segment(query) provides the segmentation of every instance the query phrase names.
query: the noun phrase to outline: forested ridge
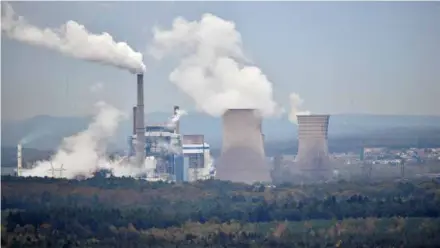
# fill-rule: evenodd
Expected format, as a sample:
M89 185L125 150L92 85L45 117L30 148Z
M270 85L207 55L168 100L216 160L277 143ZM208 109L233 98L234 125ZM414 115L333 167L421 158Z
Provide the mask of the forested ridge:
M248 185L212 180L181 184L155 183L129 178L108 178L97 174L94 178L79 181L63 179L2 177L2 244L6 247L336 247L440 247L440 183L435 180L371 183L342 181L335 183L298 186L285 184L274 188L258 185Z

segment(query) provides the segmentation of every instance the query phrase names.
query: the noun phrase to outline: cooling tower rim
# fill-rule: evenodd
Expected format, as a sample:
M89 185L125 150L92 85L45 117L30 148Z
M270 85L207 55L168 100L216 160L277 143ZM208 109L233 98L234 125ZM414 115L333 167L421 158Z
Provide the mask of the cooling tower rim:
M329 117L332 115L328 114L308 114L310 115L300 114L302 115L298 115L296 116L302 118L313 117L311 118L316 117Z
M259 109L255 108L230 108L228 109L224 112L233 111L259 111Z
M225 117L231 114L237 114L241 112L242 113L251 113L256 117L260 118L262 117L262 113L260 109L256 108L232 108L225 110L222 115L224 117Z

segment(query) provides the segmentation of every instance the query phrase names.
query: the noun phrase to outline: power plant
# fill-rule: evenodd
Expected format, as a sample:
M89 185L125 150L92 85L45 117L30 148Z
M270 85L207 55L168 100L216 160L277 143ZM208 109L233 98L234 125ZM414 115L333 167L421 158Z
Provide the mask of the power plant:
M299 169L305 176L319 179L323 179L331 172L329 155L328 154L328 133L329 115L298 115L298 151L295 164L295 167Z
M137 74L137 104L133 109L133 130L128 139L129 145L128 157L134 157L135 165L139 168L147 168L145 178L151 180L187 181L211 178L216 171L212 169L212 162L209 155L209 145L204 142L203 135L201 141L194 144L186 144L182 145L182 136L180 133L180 110L179 106L174 106L172 118L167 123L145 126L144 119L143 74Z
M222 180L227 180L235 182L253 183L256 182L266 182L271 181L269 169L266 163L263 142L263 137L261 129L262 118L256 109L228 109L223 115L223 134L221 155L216 166L216 178Z

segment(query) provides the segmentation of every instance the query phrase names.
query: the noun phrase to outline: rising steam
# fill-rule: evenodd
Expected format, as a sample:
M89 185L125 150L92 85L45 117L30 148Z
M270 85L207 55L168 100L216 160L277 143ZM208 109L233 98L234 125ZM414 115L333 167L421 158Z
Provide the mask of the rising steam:
M176 128L177 122L179 121L182 116L187 115L187 112L185 110L177 109L176 108L175 113L169 120L167 124L167 127L172 128Z
M298 120L297 119L297 115L309 115L311 114L310 111L300 111L299 109L302 105L304 101L297 93L292 93L289 95L290 103L290 109L291 107L289 114L289 120L293 123L297 124Z
M18 143L24 145L32 142L46 135L50 134L50 131L46 129L42 128L39 129L27 135L21 139Z
M240 108L252 108L261 110L263 115L267 116L277 114L280 109L273 99L273 93L272 84L258 67L245 65L246 58L243 53L241 35L236 29L234 23L222 19L211 14L204 14L200 21L191 22L179 17L175 19L170 30L163 30L156 27L153 31L154 35L153 44L149 52L158 59L174 53L182 59L179 64L170 75L169 79L194 100L198 108L211 115L218 116L224 113L227 109Z
M1 24L2 32L12 39L31 45L38 46L53 50L72 57L128 70L133 73L141 73L145 71L145 66L142 61L143 57L141 53L135 52L126 42L115 42L110 34L106 33L98 34L92 34L83 26L74 21L70 20L58 29L42 28L37 27L27 22L25 18L16 14L10 4L6 3L2 3L2 11Z
M23 172L23 176L52 176L51 169L58 169L63 168L63 177L72 178L79 175L89 176L95 171L100 168L115 168L127 173L134 173L132 170L124 169L121 166L117 167L122 161L110 161L106 159L106 145L108 140L115 132L119 123L125 116L117 109L103 102L97 103L98 112L93 121L86 130L70 137L65 138L55 155L48 161L40 161L36 163L34 168Z

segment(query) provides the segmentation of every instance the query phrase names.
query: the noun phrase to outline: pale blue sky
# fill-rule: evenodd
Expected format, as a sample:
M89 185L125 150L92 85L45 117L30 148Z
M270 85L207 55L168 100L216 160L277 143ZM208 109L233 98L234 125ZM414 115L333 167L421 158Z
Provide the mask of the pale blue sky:
M245 51L262 70L274 84L275 98L283 106L288 107L288 93L297 91L305 100L304 107L316 113L331 113L421 114L440 115L440 2L243 2L84 2L13 2L12 6L18 14L25 16L30 22L41 27L57 27L71 19L85 25L93 33L109 32L118 41L126 41L136 50L146 53L147 45L151 38L151 30L154 24L168 28L175 17L182 16L191 20L199 19L203 13L209 12L227 20L234 21L243 39ZM102 99L129 113L134 102L136 77L125 71L74 59L40 48L18 43L2 36L2 76L2 119L20 119L42 114L57 115L85 115L90 113L94 102ZM146 55L144 61L148 68L145 78L146 112L170 110L175 103L189 110L194 108L193 102L168 81L168 75L172 68L171 64L158 63ZM100 82L104 85L102 91L92 93L89 86Z

